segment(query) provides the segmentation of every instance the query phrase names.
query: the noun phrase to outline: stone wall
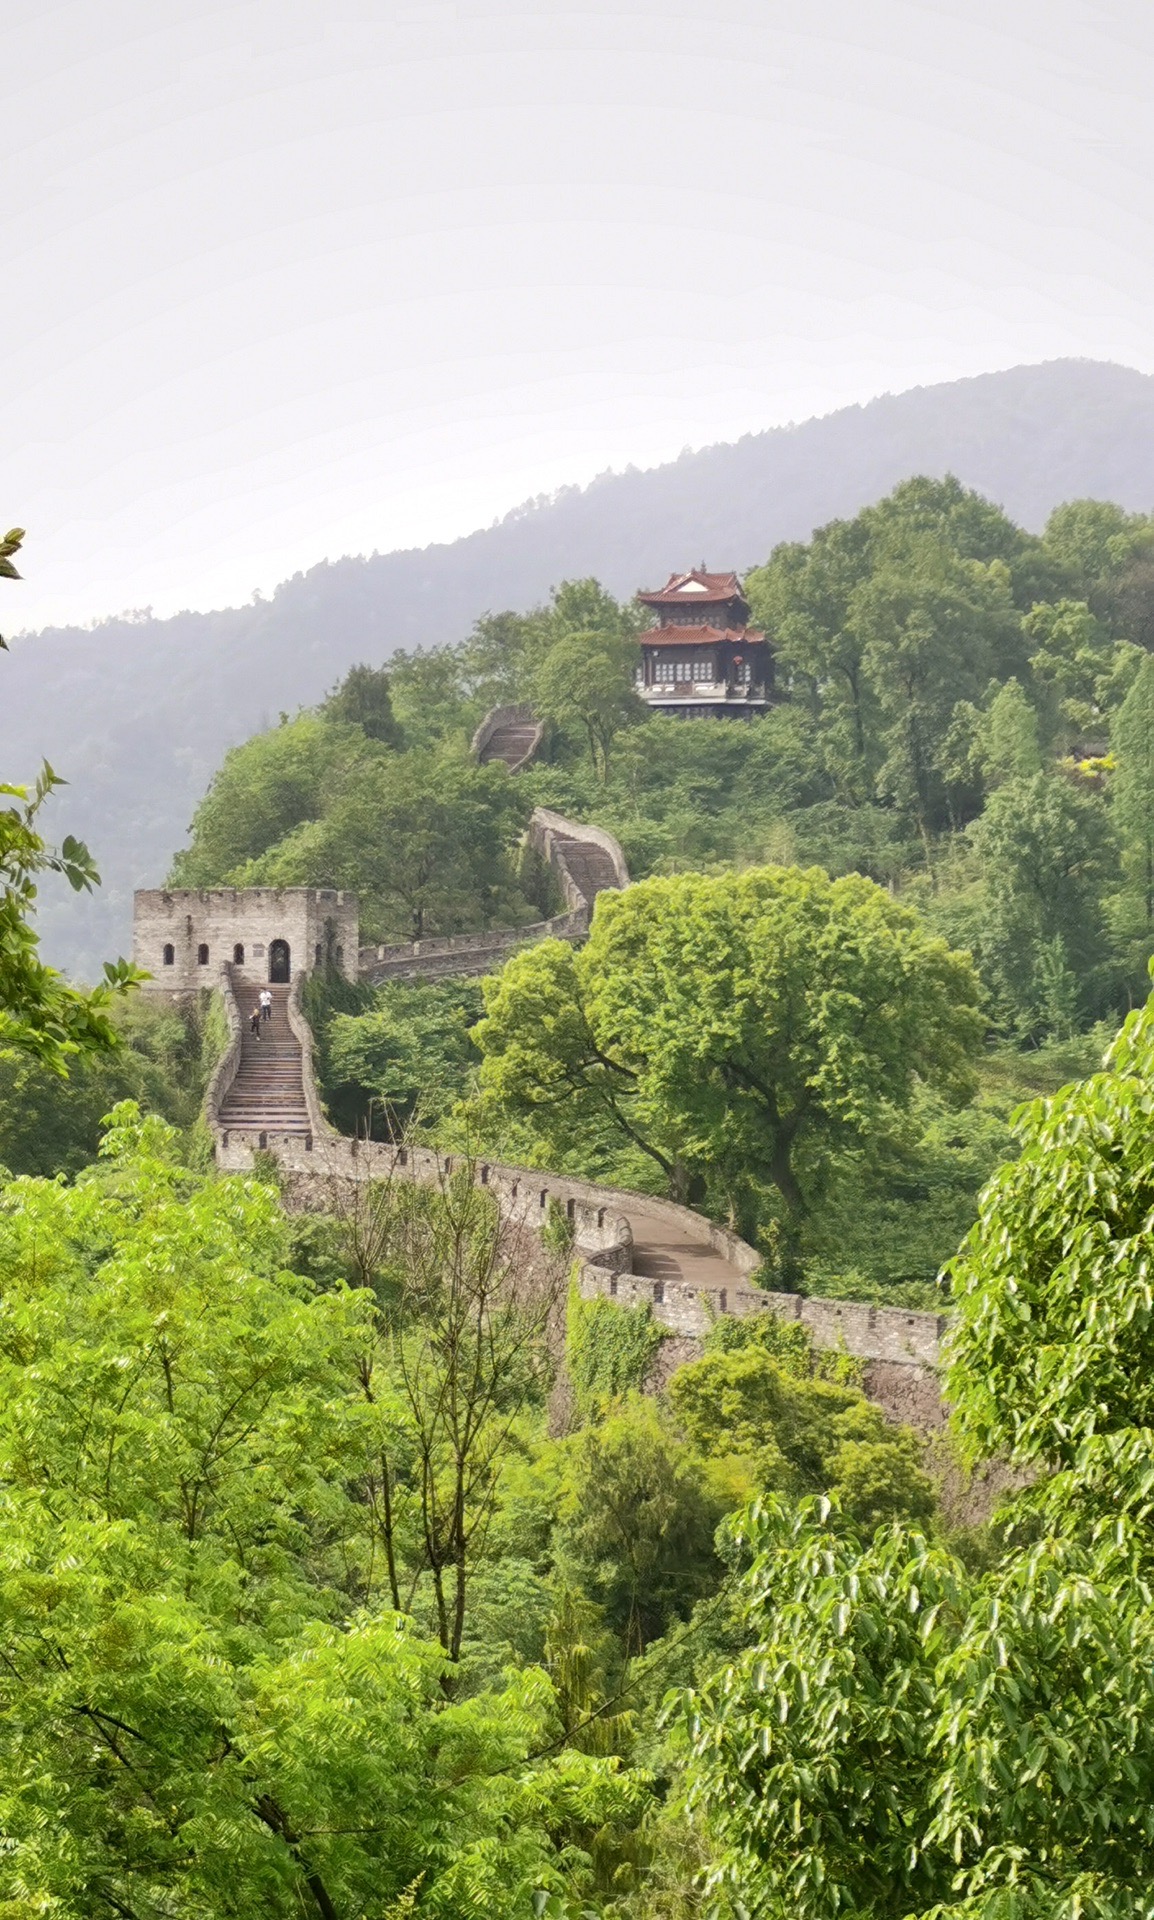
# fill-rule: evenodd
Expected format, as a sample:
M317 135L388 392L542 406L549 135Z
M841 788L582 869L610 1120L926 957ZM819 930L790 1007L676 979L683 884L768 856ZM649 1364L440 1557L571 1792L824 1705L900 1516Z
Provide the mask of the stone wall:
M529 845L549 863L558 877L570 909L591 905L571 875L564 854L564 841L569 838L598 848L608 856L613 868L617 887L623 890L631 884L627 863L619 842L605 830L573 821L546 808L538 807L532 812L526 837Z
M153 975L152 989L183 993L216 983L222 965L233 962L236 948L243 948L243 968L248 977L268 977L269 951L274 940L287 941L291 976L320 964L332 965L348 979L356 980L359 937L358 897L352 892L298 888L256 888L252 889L151 889L134 893L133 960Z
M478 976L501 964L510 952L550 937L576 943L588 936L589 912L584 908L517 928L492 929L481 932L361 948L359 956L359 977L375 985L393 979L433 979L454 976Z
M333 1181L409 1179L440 1186L467 1165L477 1183L494 1193L505 1219L536 1232L545 1226L552 1206L571 1225L579 1288L584 1298L606 1297L630 1308L646 1304L683 1354L695 1353L719 1314L747 1315L768 1311L805 1326L816 1347L841 1351L865 1362L865 1389L889 1415L926 1428L940 1424L939 1343L948 1323L946 1316L768 1291L750 1283L761 1262L756 1250L725 1228L676 1203L628 1193L579 1178L414 1147L359 1140L335 1133L324 1113L315 1077L312 1035L301 1004L302 979L298 977L288 998L288 1020L302 1047L302 1076L311 1130L306 1135L222 1129L216 1117L228 1081L224 1060L213 1083L217 1164L225 1171L249 1171L256 1151L274 1152L283 1170L287 1203L304 1211L331 1208ZM628 1215L631 1206L655 1215L720 1252L733 1274L732 1283L715 1288L640 1276L632 1272L633 1235ZM240 1016L227 966L220 981L239 1058Z
M530 707L523 704L496 707L487 713L476 730L471 743L471 754L478 761L482 760L485 749L498 731L505 726L532 727L534 731L530 741L521 757L510 766L510 772L515 772L532 763L540 750L546 731L546 723L538 720Z
M436 979L448 977L477 977L500 965L510 952L550 937L576 943L587 937L593 903L574 876L565 857L566 839L597 848L608 857L618 888L630 885L624 853L615 838L604 830L575 822L539 807L532 814L526 836L529 846L549 863L568 906L566 913L521 927L490 929L479 932L362 948L358 957L359 978L375 985L393 979ZM483 725L499 716L515 716L520 709L495 709Z
M940 1340L948 1322L945 1316L783 1293L743 1285L737 1273L733 1287L701 1288L682 1282L660 1281L626 1272L608 1276L591 1272L581 1282L584 1296L604 1295L627 1307L649 1304L656 1319L681 1338L702 1340L721 1312L742 1316L770 1310L782 1319L801 1322L817 1347L843 1351L858 1359L933 1369L938 1363Z
M241 1059L244 1025L233 987L230 966L226 963L218 970L217 985L224 1008L230 1035L228 1044L213 1072L206 1090L203 1108L205 1122L215 1135L219 1138L221 1106L239 1067Z

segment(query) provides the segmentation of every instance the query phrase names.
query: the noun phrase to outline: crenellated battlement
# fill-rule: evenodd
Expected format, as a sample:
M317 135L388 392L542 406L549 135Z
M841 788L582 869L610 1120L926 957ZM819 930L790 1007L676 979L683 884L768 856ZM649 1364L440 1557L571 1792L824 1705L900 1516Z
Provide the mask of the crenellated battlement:
M287 983L299 973L327 965L351 981L357 978L359 939L359 908L356 894L346 890L262 887L247 889L141 889L134 894L133 956L136 964L152 974L151 989L185 993L216 985L222 965L236 965L252 978Z

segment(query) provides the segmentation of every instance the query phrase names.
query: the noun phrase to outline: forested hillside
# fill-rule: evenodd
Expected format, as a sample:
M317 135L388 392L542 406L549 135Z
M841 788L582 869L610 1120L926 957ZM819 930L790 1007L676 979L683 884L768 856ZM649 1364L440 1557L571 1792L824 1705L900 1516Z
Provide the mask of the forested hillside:
M538 1237L503 1216L466 1155L437 1187L309 1176L317 1212L291 1212L272 1155L222 1175L180 1131L130 1098L93 1123L92 1101L130 1092L186 1122L220 1008L148 1013L116 971L91 996L39 962L29 889L57 858L82 885L88 856L40 835L35 797L0 812L0 1904L13 1918L188 1915L196 1920L1147 1920L1152 1871L1150 1112L1154 997L1115 1036L1103 1071L1018 1114L951 1274L950 1434L888 1425L862 1393L857 1364L772 1314L721 1315L686 1362L647 1307L628 1309L569 1285L570 1225L561 1211ZM755 592L777 608L791 705L751 727L657 723L631 693L634 614L590 581L571 583L531 616L485 623L453 653L355 671L317 712L258 736L224 763L179 866L209 876L274 868L317 878L339 860L385 924L468 924L518 904L539 878L513 861L521 785L470 767L463 744L476 702L503 683L532 694L554 725L552 757L525 784L651 824L650 865L663 871L606 896L578 956L553 942L528 950L483 988L485 1019L471 1036L466 988L366 998L310 980L331 1082L342 1059L421 1125L420 1096L444 1096L425 1124L518 1129L543 1154L661 1157L723 1204L743 1168L770 1276L810 1276L815 1228L889 1241L905 1208L932 1216L934 1152L947 1159L975 1074L1045 1080L1095 1044L1083 1029L1127 995L1148 943L1151 656L1140 642L1151 523L1088 503L1054 518L1041 541L956 485L916 482L806 545L772 555ZM886 817L889 879L759 864L774 820L824 819L838 865L865 866ZM443 852L467 829L471 854L431 883L403 864L411 787ZM993 1521L968 1466L996 1460L1015 1489ZM966 909L982 974L933 925ZM675 842L696 801L715 857L697 861ZM885 1181L920 1158L921 1194L896 1197Z
M783 1283L928 1305L936 1272L972 1219L978 1186L1012 1146L1007 1119L1017 1100L1093 1063L1111 1023L1145 994L1154 923L1154 521L1093 500L1061 506L1035 536L959 481L918 479L806 542L781 544L747 582L757 617L775 637L781 703L750 723L653 717L632 691L639 615L592 580L565 583L535 612L485 618L460 645L353 671L329 700L232 750L213 782L171 876L181 884L341 885L359 890L370 937L405 937L531 920L553 903L518 843L532 805L543 803L610 828L623 842L637 886L620 899L602 898L590 944L578 954L550 942L520 954L486 987L339 989L314 1004L328 1094L344 1124L387 1128L419 1118L446 1138L696 1201L758 1241ZM501 700L529 700L551 726L545 759L519 775L470 764L467 741L481 712Z
M94 975L104 954L127 946L132 887L157 882L225 748L321 695L357 660L382 661L395 650L459 642L485 609L529 609L563 579L596 574L618 598L704 556L714 565L754 567L782 540L807 539L814 527L859 510L912 473L957 474L1035 532L1061 501L1094 495L1139 510L1154 502L1154 381L1127 368L1060 361L888 397L817 420L693 453L650 473L627 472L525 507L493 526L448 546L325 563L287 582L267 601L219 613L109 620L90 631L49 632L17 644L0 708L0 753L5 765L28 777L44 753L72 783L53 808L53 818L88 835L106 881L102 894L81 904L49 885L42 914L50 949L60 962Z

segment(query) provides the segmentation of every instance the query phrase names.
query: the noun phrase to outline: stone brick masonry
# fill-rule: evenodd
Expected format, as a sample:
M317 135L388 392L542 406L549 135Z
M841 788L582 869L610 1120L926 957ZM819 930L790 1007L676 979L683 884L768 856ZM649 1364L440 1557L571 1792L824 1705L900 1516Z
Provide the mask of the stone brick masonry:
M237 963L250 978L273 978L272 951L278 941L287 947L285 980L322 963L332 966L350 980L357 979L359 928L358 897L352 892L296 888L138 890L134 897L134 961L153 975L152 988L184 993L216 984L222 964Z

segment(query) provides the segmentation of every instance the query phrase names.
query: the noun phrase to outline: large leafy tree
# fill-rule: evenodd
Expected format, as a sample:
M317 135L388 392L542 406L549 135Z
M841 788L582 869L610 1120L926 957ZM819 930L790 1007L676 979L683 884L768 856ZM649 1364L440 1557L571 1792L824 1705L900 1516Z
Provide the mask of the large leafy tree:
M191 844L173 861L173 884L194 887L235 883L246 863L267 853L304 824L320 817L332 782L349 769L364 735L340 723L343 713L326 720L314 714L300 714L228 751L191 823Z
M1024 1039L1069 1032L1101 1011L1109 988L1110 945L1102 902L1117 872L1117 847L1103 800L1093 790L1081 790L1057 772L1049 771L1008 781L993 794L971 833L982 864L987 905L979 945L984 971L995 993L1004 1020Z
M856 1539L823 1503L798 1513L771 1501L753 1509L737 1529L748 1563L740 1604L750 1648L686 1704L694 1797L715 1838L715 1876L748 1911L769 1920L833 1920L834 1916L1049 1920L1143 1920L1154 1880L1154 1542L1149 1513L1154 1473L1149 1226L1154 1195L1149 1144L1154 1062L1154 1002L1128 1020L1101 1073L1028 1110L1020 1119L1022 1153L990 1185L952 1274L957 1313L947 1383L961 1446L972 1459L999 1453L1031 1483L1011 1502L1000 1552L982 1573L917 1532L898 1526Z
M379 1463L403 1419L403 1396L389 1390L373 1296L339 1287L319 1293L283 1270L288 1234L275 1192L250 1181L194 1179L177 1164L171 1130L125 1106L114 1114L102 1166L72 1187L21 1179L0 1190L0 1467L6 1509L0 1558L0 1825L0 1900L13 1914L249 1916L342 1920L419 1909L449 1920L522 1920L539 1894L580 1888L585 1857L572 1841L591 1826L635 1820L644 1783L590 1757L530 1759L558 1748L553 1692L543 1671L525 1673L498 1694L448 1701L445 1654L396 1613L382 1541Z
M1111 786L1111 815L1121 846L1130 913L1146 933L1154 923L1154 656L1144 655L1136 677L1111 726L1111 745L1116 764Z
M686 1191L692 1178L772 1182L794 1223L813 1204L834 1155L891 1125L908 1104L917 1077L961 1093L967 1085L967 1060L981 1033L973 967L874 884L854 875L835 882L819 870L755 869L745 873L652 880L600 898L589 942L578 954L550 941L514 958L499 978L485 984L486 1017L474 1031L482 1053L481 1086L489 1101L527 1120L561 1151L582 1116L636 1144L662 1169L673 1191Z
M644 718L644 707L632 688L630 667L638 652L633 641L590 631L565 634L550 647L534 674L533 693L536 710L550 718L584 732L593 766L602 781L607 778L610 747L616 734L626 725Z
M489 925L528 911L517 893L509 852L528 807L502 764L474 767L462 755L416 751L400 755L378 749L345 771L323 812L238 873L241 883L349 887L361 894L362 923L369 936L413 938L455 932L466 926Z
M367 737L386 745L399 745L401 732L393 711L388 670L361 663L353 666L325 701L322 711L330 719L359 727Z
M747 583L755 613L773 635L783 686L807 706L822 742L828 770L841 799L859 807L875 793L904 810L924 836L948 820L948 769L942 753L954 707L982 695L988 679L1006 678L1025 667L1019 615L1055 578L1040 544L1016 528L1001 511L951 477L936 480L914 477L852 520L819 529L810 543L781 546Z
M29 1054L56 1072L65 1070L68 1059L80 1052L107 1052L116 1046L116 1034L110 1018L114 998L135 986L141 975L125 960L105 964L103 983L88 993L74 988L41 959L33 918L39 879L44 873L60 873L75 891L90 890L100 879L86 846L68 835L58 849L50 846L39 830L39 815L47 799L65 782L45 763L33 787L0 782L0 1050L12 1049ZM23 530L13 528L0 541L0 578L19 578L12 557L22 545Z

